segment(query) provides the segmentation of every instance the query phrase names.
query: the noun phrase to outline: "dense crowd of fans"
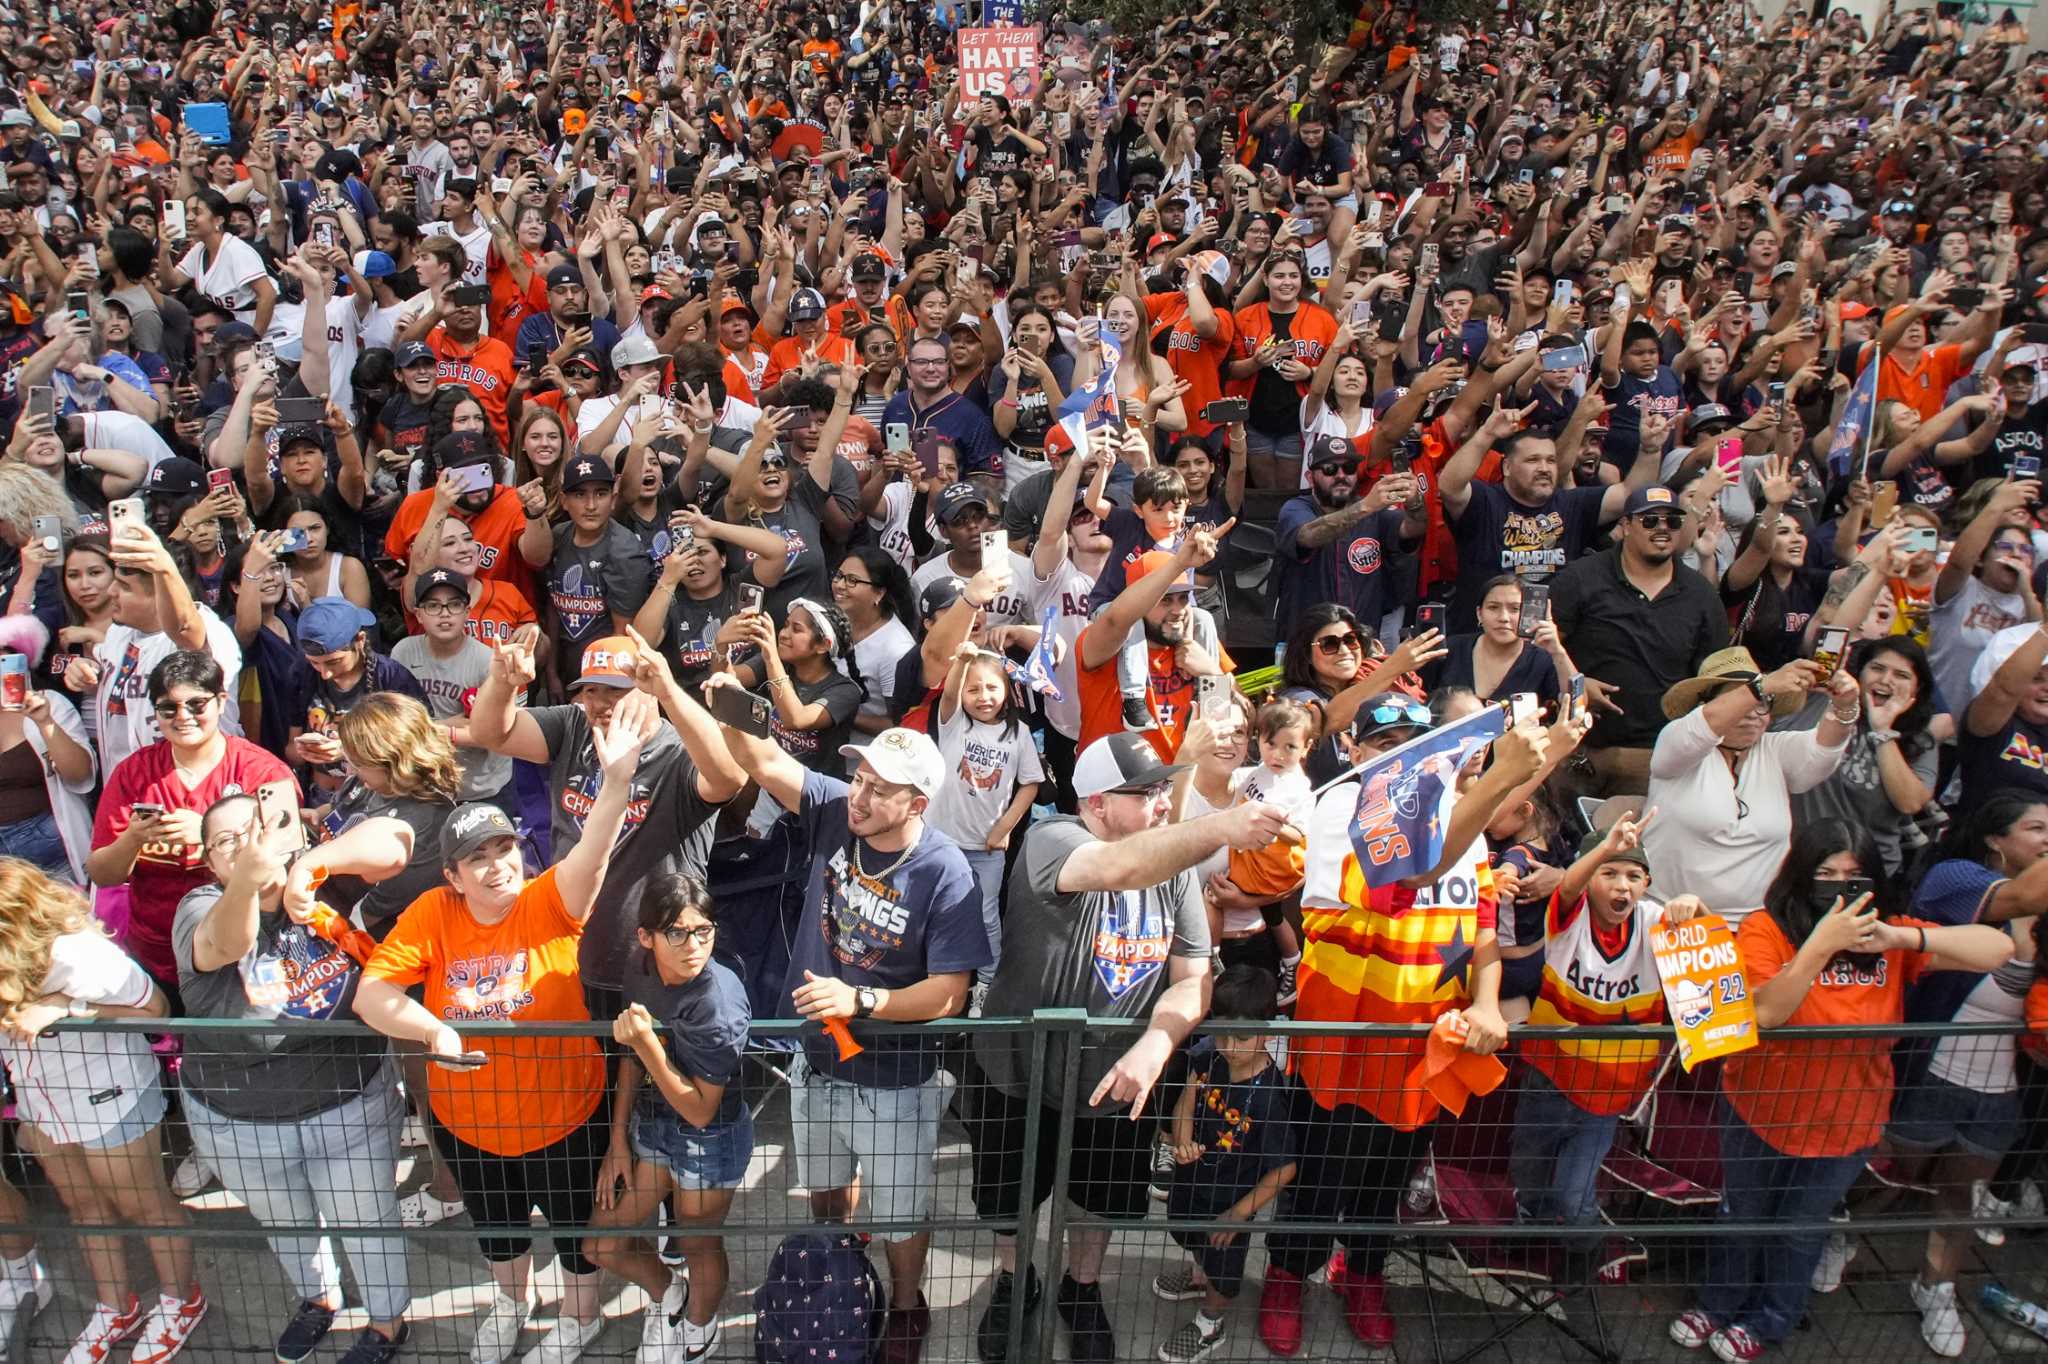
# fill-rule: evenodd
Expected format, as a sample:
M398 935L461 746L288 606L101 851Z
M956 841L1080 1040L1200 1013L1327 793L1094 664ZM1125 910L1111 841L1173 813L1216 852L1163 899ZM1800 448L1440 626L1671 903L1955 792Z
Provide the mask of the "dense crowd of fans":
M1835 1213L1876 1154L1963 1220L2040 1216L2048 1063L2036 1036L1788 1040L1786 1024L2048 1023L2037 915L2048 902L2048 533L2037 520L2048 422L2048 63L2016 20L1939 7L1765 20L1746 4L1511 5L1476 23L1367 2L1341 42L1297 47L1281 7L1223 0L1140 33L1027 5L1038 61L988 94L956 56L957 6L668 4L28 4L0 9L0 596L0 1038L21 1133L80 1232L96 1298L65 1364L170 1360L208 1312L187 1239L149 1237L155 1291L138 1288L113 1225L179 1226L181 1197L217 1178L264 1224L390 1229L271 1243L298 1296L276 1357L307 1358L335 1324L345 1253L369 1317L345 1364L390 1360L408 1339L405 1229L468 1214L495 1288L471 1357L508 1360L529 1324L535 1207L552 1223L566 1298L526 1360L567 1364L600 1332L607 1271L646 1291L642 1360L696 1359L714 1349L731 1266L718 1236L755 1145L743 1080L754 1018L813 1020L787 1070L795 1166L819 1221L882 1220L880 1352L916 1364L932 1322L922 1293L942 1117L966 1125L975 1212L1011 1226L1052 1195L1056 1134L1072 1132L1068 1196L1096 1218L1141 1219L1158 1184L1170 1219L1392 1224L1440 1119L1418 1038L1192 1037L1205 1020L1434 1024L1455 1049L1513 1059L1515 1216L1559 1228L1557 1275L1593 1274L1597 1169L1664 1060L1657 1044L1516 1031L1665 1019L1649 932L1709 912L1733 923L1763 1042L1708 1073L1727 1220L1811 1224ZM1740 1364L1783 1342L1855 1247L1805 1232L1722 1238L1671 1338ZM1395 880L1366 855L1358 766L1421 734L1525 695L1508 728L1461 770L1432 866ZM1304 1285L1322 1274L1361 1342L1392 1345L1382 1234L1267 1234L1257 1334L1278 1355L1301 1352ZM1177 1231L1190 1257L1150 1286L1198 1312L1157 1350L1189 1364L1225 1343L1252 1236ZM1055 1292L1074 1360L1117 1358L1100 1229L1073 1231ZM1932 1351L1961 1354L1960 1233L1933 1232L1911 1294ZM1053 1007L1146 1024L1099 1037L862 1028ZM992 1361L1041 1287L1002 1236L976 1345ZM173 1067L143 1032L47 1029L69 1018L174 1016L275 1025L187 1036ZM29 1235L0 1234L0 1311L39 1312L52 1283ZM469 1022L606 1024L611 1037L460 1033ZM401 1201L394 1168L415 1140L427 1177ZM24 1195L0 1185L0 1226L31 1223ZM662 1211L667 1250L626 1233ZM365 1020L346 1040L295 1023Z

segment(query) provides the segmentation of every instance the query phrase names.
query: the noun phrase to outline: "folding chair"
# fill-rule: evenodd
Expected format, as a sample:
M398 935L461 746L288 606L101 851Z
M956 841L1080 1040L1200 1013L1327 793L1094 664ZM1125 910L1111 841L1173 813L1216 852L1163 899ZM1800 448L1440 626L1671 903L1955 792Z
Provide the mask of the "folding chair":
M1590 1278L1604 1270L1604 1255L1591 1257L1587 1283L1558 1282L1556 1255L1547 1242L1532 1237L1488 1237L1485 1228L1516 1225L1517 1217L1515 1191L1508 1164L1515 1098L1512 1086L1505 1085L1489 1095L1472 1100L1462 1118L1441 1120L1433 1134L1428 1169L1433 1203L1417 1222L1461 1228L1460 1234L1441 1242L1450 1256L1473 1279L1491 1286L1522 1311L1496 1327L1487 1337L1456 1355L1448 1364L1464 1364L1535 1321L1544 1321L1600 1364L1619 1364L1621 1356L1611 1345L1597 1299L1590 1294ZM1416 1258L1423 1277L1435 1351L1440 1364L1445 1360L1434 1288L1451 1285L1430 1267L1428 1255L1418 1250ZM1594 1325L1591 1339L1562 1314L1565 1302L1583 1296Z

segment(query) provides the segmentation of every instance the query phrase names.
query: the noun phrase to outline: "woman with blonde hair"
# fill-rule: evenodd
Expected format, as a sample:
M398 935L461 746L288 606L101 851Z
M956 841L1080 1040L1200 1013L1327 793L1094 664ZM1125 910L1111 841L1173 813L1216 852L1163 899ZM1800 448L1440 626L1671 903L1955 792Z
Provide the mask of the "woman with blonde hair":
M23 1143L38 1159L75 1224L85 1227L184 1226L187 1216L166 1185L157 1130L167 1107L156 1060L143 1034L72 1030L43 1036L52 1023L69 1018L164 1017L167 999L146 973L104 934L80 893L19 858L0 858L0 1052L18 1099ZM79 1238L99 1300L66 1360L105 1360L117 1344L140 1337L133 1357L144 1364L162 1364L180 1351L207 1309L188 1239L172 1233L147 1238L161 1286L158 1300L147 1312L131 1286L125 1248L118 1236L101 1233Z
M323 888L323 898L345 914L353 910L373 940L382 941L406 907L442 883L439 832L456 810L463 774L447 731L418 700L396 693L374 693L339 718L336 735L352 775L339 792L327 820L332 828L349 829L365 819L396 819L411 831L410 855L398 871L373 882L338 877ZM426 1133L430 1070L424 1057L410 1050L401 1058L406 1090L418 1109L417 1126L406 1134L407 1145L427 1145L433 1169L428 1183L398 1203L399 1218L409 1229L434 1225L465 1211L461 1189Z
M50 548L33 531L37 517L56 517L68 531L76 531L78 516L58 479L18 461L0 462L0 540L17 550L19 571L5 600L5 614L27 614L40 605L60 607L63 599L59 572L60 553Z

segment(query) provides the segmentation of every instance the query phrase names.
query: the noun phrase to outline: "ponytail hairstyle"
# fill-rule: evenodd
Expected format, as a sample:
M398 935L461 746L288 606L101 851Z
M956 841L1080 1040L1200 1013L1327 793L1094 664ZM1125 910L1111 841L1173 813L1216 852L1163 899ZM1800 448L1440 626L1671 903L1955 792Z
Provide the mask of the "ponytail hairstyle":
M861 544L848 547L846 557L858 560L881 591L884 608L916 638L921 634L915 598L908 575L894 557L875 544Z

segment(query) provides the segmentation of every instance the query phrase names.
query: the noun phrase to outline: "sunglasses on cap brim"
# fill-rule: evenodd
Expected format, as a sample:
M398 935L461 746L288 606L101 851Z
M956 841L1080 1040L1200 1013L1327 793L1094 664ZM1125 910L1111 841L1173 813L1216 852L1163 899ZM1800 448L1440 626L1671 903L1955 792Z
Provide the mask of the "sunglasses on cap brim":
M1434 717L1428 706L1418 702L1386 702L1375 706L1365 713L1365 718L1371 727L1378 728L1397 726L1433 727Z

